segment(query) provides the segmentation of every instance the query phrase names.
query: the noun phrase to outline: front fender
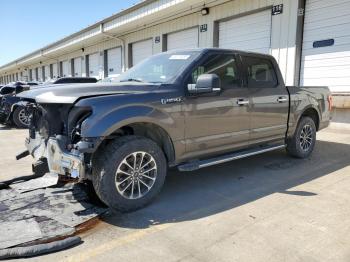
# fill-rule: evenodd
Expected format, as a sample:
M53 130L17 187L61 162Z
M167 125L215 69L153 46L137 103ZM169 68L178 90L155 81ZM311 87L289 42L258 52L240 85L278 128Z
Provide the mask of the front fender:
M111 135L113 132L122 127L129 124L142 122L155 124L161 127L166 131L171 133L170 130L175 128L175 121L167 114L157 109L150 106L138 105L134 105L121 108L118 108L112 111L105 113L100 112L93 110L94 113L89 117L82 123L81 133L82 137L105 137Z

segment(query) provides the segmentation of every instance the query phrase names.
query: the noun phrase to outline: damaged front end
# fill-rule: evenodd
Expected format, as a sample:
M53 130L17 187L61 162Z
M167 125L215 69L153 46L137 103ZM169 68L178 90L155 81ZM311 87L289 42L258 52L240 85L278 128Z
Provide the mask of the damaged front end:
M26 102L26 109L31 116L29 131L29 137L26 138L25 144L28 151L34 158L38 162L43 163L47 166L47 170L52 173L73 178L78 178L80 181L88 179L91 172L91 158L92 154L98 146L101 140L98 138L82 138L80 130L82 122L92 113L90 108L86 107L78 107L68 104L38 104L31 102Z

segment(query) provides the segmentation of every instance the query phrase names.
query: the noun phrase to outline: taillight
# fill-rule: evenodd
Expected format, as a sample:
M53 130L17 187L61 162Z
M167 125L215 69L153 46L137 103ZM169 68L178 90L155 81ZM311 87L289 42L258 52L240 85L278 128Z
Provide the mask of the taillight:
M328 99L328 103L329 107L328 106L329 111L332 111L333 105L333 99L331 95L329 95L327 101Z

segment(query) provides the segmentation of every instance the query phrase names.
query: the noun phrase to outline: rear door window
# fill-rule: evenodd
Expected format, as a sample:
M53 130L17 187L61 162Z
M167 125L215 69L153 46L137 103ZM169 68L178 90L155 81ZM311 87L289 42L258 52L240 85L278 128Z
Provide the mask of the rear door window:
M277 87L278 83L276 73L272 64L270 60L262 58L254 57L243 56L244 63L246 67L247 77L248 83L248 87L253 88L266 88Z

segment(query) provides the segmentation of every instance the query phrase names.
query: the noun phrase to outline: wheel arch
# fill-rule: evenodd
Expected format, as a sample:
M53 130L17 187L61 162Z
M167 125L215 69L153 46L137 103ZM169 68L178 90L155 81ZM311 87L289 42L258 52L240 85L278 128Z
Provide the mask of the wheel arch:
M311 106L305 109L304 109L299 118L297 123L299 123L302 118L305 117L309 117L313 119L315 123L317 132L319 130L320 120L320 116L318 110Z
M101 145L102 146L112 139L115 139L122 136L133 135L141 136L149 139L153 141L161 148L164 153L169 165L172 166L175 162L175 148L171 137L165 129L159 125L150 121L137 121L122 125L108 135L104 141Z

